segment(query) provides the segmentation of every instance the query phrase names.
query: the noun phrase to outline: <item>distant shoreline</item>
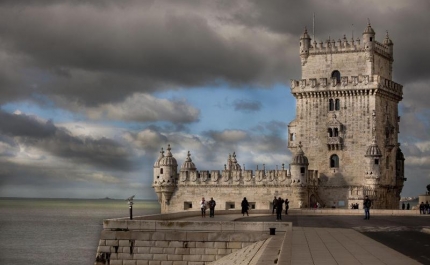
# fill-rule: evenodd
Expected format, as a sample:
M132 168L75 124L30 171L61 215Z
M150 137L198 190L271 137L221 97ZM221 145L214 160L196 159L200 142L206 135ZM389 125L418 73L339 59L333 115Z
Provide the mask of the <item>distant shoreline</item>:
M0 200L11 200L9 199L18 200L34 200L32 199L39 200L113 200L124 201L125 199L112 198L108 197L102 198L52 198L32 197L0 197ZM136 198L133 200L138 201L157 201L157 199L142 199L138 198L137 200Z

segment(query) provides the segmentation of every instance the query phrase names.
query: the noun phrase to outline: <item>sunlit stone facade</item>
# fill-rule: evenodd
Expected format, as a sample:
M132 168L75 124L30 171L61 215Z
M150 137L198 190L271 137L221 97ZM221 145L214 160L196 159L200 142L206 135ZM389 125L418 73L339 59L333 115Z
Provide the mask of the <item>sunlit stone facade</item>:
M392 82L393 44L387 33L383 43L377 42L373 28L368 24L363 33L362 39L348 40L345 36L337 41L333 40L318 43L312 40L306 30L300 38L300 51L302 74L301 80L291 80L291 93L296 99L296 117L288 126L288 147L294 155L288 167L286 161L274 161L280 168L268 170L261 168L254 171L242 169L235 154L229 156L223 170L197 170L190 153L178 171L178 165L169 146L165 155L163 150L154 165L153 186L157 194L163 213L199 209L198 203L203 195L207 199L214 197L217 202L217 209L239 209L241 200L246 196L254 209L269 209L274 196L288 198L292 208L309 207L318 203L326 207L336 207L347 208L354 203L361 203L366 194L372 199L374 208L397 209L404 181L404 157L398 142L399 125L398 104L402 98L402 85Z

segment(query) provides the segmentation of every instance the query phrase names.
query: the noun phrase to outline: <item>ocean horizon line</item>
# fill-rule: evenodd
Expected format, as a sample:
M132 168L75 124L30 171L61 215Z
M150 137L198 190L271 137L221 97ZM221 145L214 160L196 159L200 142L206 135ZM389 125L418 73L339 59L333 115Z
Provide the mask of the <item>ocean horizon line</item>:
M0 196L0 200L5 199L31 199L50 200L110 200L125 201L128 199L116 198L107 197L101 198L77 198L57 197L6 197ZM157 201L157 199L151 198L134 198L135 201Z

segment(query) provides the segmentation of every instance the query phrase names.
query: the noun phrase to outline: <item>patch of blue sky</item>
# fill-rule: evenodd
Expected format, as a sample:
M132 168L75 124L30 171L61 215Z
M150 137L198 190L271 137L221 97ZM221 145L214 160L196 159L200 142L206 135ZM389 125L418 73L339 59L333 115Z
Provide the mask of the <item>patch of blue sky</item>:
M172 100L186 100L188 104L200 110L200 121L187 125L195 133L212 130L221 131L228 129L231 130L251 130L258 125L274 121L283 122L288 123L294 119L295 113L295 98L291 95L289 87L282 84L276 84L269 88L247 88L233 89L227 86L222 86L212 87L210 86L184 90L174 90L156 93L154 96L161 98ZM248 108L241 109L235 107L241 102L257 105L256 109Z
M15 102L6 103L0 107L5 111L12 113L19 111L27 115L35 115L43 119L51 120L55 123L68 122L70 121L85 120L85 116L75 113L59 108L55 107L54 104L44 104L40 105L32 101L19 101Z

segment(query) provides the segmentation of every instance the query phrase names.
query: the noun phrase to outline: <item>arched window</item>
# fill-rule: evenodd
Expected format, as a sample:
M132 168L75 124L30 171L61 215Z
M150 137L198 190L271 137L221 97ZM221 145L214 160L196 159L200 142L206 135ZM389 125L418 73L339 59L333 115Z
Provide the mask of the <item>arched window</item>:
M339 99L335 99L335 110L340 110L340 100Z
M339 136L339 132L338 128L334 128L334 137L338 137Z
M333 168L338 168L339 166L339 160L338 156L334 154L334 156L333 154L330 158L330 167Z
M329 137L333 137L333 132L331 128L329 128L328 131L328 135Z
M332 78L335 77L338 84L339 82L340 84L341 77L340 72L337 70L336 70L332 72L331 76Z
M329 111L333 111L334 109L334 103L333 99L329 99Z

